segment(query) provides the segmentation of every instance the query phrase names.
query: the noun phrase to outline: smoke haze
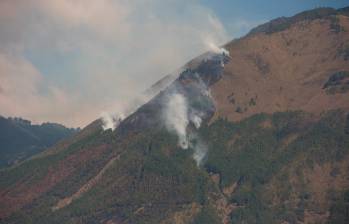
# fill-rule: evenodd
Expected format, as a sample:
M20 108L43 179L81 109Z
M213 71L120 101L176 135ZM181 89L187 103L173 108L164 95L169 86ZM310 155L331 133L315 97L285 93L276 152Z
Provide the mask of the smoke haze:
M203 113L194 109L189 107L188 101L184 95L178 92L174 92L167 95L165 103L164 112L164 120L166 128L171 132L176 134L178 138L178 144L182 149L186 149L190 148L193 149L193 158L196 162L198 166L200 166L207 153L208 149L204 142L200 138L196 131L201 126ZM194 125L195 129L188 132L188 126L191 122Z
M188 143L187 132L186 130L189 123L188 116L188 108L186 99L182 94L178 93L175 93L168 96L168 101L165 106L165 110L164 114L166 127L171 131L176 133L178 137L178 143L181 148L186 149L188 148Z
M161 1L83 0L17 0L15 1L0 1L0 114L4 116L22 116L37 122L49 121L62 123L68 126L83 126L94 120L103 111L112 114L128 107L127 101L137 98L142 92L165 75L181 66L195 56L210 49L203 40L207 37L215 43L222 44L229 39L222 24L212 11L196 0Z

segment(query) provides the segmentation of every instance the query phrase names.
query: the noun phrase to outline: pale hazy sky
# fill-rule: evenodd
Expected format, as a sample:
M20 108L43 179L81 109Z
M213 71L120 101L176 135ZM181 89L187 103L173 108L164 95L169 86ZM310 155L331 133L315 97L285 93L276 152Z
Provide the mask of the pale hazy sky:
M83 126L95 119L104 111L116 111L153 83L165 75L175 70L193 57L207 50L209 43L222 44L245 33L256 25L282 15L289 16L300 11L320 6L345 7L347 1L335 0L307 0L279 1L274 0L256 1L224 0L220 1L206 0L141 0L137 1L121 0L0 0L0 116L20 116L38 122L49 121L62 123L68 126Z

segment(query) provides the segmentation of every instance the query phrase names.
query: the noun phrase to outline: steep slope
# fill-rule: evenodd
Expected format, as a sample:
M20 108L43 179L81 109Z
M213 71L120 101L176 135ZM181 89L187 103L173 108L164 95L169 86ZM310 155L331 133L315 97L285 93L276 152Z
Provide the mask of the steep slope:
M58 124L52 123L44 123L40 125L33 125L30 121L19 118L5 118L0 116L0 153L1 157L0 162L0 168L14 164L19 162L25 159L50 147L55 144L62 139L67 138L79 130L77 129L70 129Z
M207 53L189 62L175 81L119 124L116 129L103 131L100 119L95 121L71 139L64 141L42 154L15 167L0 172L0 223L201 223L348 223L349 196L349 96L348 67L349 21L348 8L339 10L327 9L318 9L262 25L243 38L233 41L225 46L231 55Z
M260 112L272 113L277 111L300 110L318 114L325 110L341 108L348 109L349 105L348 77L349 65L348 59L349 45L349 18L343 14L336 14L331 10L332 14L324 13L325 16L321 16L322 9L300 14L278 25L284 29L271 26L274 22L257 28L244 38L233 41L225 46L231 53L232 60L226 65L223 78L212 87L212 93L216 101L217 111L214 117L226 117L230 120L237 121ZM335 77L337 73L345 72L342 85L326 86L327 82ZM268 26L269 30L261 29Z

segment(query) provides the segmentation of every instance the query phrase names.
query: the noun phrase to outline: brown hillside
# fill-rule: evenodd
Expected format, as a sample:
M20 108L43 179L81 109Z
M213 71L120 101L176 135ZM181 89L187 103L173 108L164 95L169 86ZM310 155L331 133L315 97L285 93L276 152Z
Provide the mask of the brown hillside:
M212 94L215 100L217 112L214 118L225 117L232 121L237 121L260 112L272 113L277 111L302 110L318 114L325 110L340 108L349 109L349 91L342 91L331 93L323 88L331 75L339 71L349 71L349 60L342 55L343 49L349 48L349 17L341 15L309 21L305 20L292 24L290 28L283 31L271 33L257 33L238 40L233 41L225 46L230 51L231 59L225 68L223 78L212 87ZM340 27L340 31L334 29L333 23Z

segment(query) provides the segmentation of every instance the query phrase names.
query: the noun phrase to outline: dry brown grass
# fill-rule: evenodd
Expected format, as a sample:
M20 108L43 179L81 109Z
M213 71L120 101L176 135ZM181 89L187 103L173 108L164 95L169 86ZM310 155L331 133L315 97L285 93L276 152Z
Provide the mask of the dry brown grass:
M226 47L230 52L232 60L225 66L224 77L212 86L212 94L216 103L217 111L214 118L225 117L232 121L238 121L254 114L263 112L268 113L291 110L301 110L318 114L325 110L341 108L349 111L349 93L328 95L322 88L331 73L342 70L349 70L349 62L338 56L338 49L344 44L349 42L349 17L340 16L340 24L346 30L337 34L330 30L330 22L326 20L315 20L311 22L300 22L293 25L290 29L269 35L260 33L230 43ZM229 100L230 93L234 93L234 105ZM249 105L251 98L255 99L256 105ZM242 112L236 112L237 107L241 108Z

